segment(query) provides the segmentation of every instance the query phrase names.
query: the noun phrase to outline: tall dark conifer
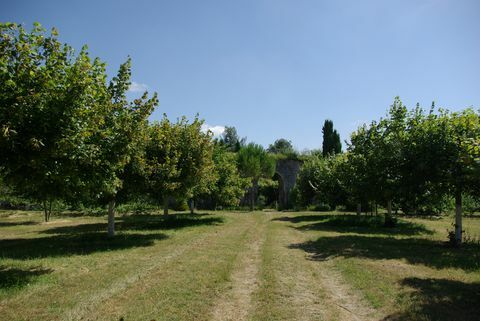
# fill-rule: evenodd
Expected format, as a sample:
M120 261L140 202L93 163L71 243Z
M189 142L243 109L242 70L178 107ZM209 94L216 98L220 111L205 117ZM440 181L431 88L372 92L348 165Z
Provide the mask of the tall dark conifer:
M322 130L323 136L322 153L324 157L328 155L341 153L342 145L341 146L340 136L337 131L333 129L333 122L327 119L324 123Z

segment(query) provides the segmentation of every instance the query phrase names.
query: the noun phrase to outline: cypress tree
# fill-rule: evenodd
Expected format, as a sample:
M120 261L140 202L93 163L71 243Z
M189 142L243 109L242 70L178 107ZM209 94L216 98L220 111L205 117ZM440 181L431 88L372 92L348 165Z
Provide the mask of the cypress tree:
M333 121L327 119L324 123L322 130L323 136L322 151L323 157L328 155L341 153L342 145L341 146L340 136L337 131L333 129Z

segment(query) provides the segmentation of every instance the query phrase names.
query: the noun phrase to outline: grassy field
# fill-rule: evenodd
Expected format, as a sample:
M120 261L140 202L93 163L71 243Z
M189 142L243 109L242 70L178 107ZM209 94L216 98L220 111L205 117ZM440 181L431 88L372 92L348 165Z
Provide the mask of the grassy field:
M0 320L309 320L480 320L480 244L472 242L457 250L450 247L445 243L452 219L402 219L397 228L384 228L377 217L363 217L334 213L278 212L175 214L166 218L155 214L122 216L117 219L118 235L113 239L105 238L106 218L74 215L55 216L51 222L43 223L41 212L0 211ZM465 218L464 227L471 237L480 237L480 218Z

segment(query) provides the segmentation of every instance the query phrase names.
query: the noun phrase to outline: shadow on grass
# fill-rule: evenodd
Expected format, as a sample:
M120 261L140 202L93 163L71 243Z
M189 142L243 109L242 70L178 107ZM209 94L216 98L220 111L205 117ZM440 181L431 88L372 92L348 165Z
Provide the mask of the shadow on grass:
M4 265L0 265L0 289L7 290L13 288L20 288L25 286L32 282L36 279L42 275L51 273L54 270L41 267L33 267L26 269L22 269L9 267Z
M158 232L162 230L177 229L191 226L208 225L215 225L223 223L223 218L204 214L174 214L169 216L153 215L135 215L119 217L116 221L116 229L119 233L113 238L108 238L106 234L107 223L92 223L55 227L39 232L50 236L49 237L9 239L0 240L0 257L18 259L23 259L77 255L84 255L96 252L119 250L137 247L143 247L153 245L154 241L165 239L166 235ZM153 233L146 234L132 233L136 231L152 231Z
M449 247L446 243L437 241L419 238L408 238L398 239L391 237L370 237L358 235L340 235L342 236L322 237L314 241L310 241L303 243L290 245L290 248L302 249L310 254L310 259L322 261L337 257L343 257L348 258L353 257L373 259L404 259L413 264L421 264L438 269L445 268L460 268L464 270L475 270L480 269L480 245L472 244L464 244L462 248L458 249Z
M295 223L306 222L314 222L316 223L306 224L295 228L302 230L312 230L331 231L344 233L373 234L411 235L428 234L433 234L433 232L421 224L399 220L396 227L384 227L384 218L381 216L368 216L346 215L338 215L326 214L322 215L310 215L290 217L280 217L273 220L284 221Z
M39 222L31 221L21 221L17 222L0 222L0 228L3 227L20 226L31 225L35 225L39 224Z
M221 224L225 221L222 217L212 216L208 214L173 214L166 216L141 214L143 215L135 215L123 216L116 218L115 228L119 231L137 231L160 230L164 230L179 229L192 226L209 225L216 225ZM90 232L97 232L106 231L107 223L89 223L85 224L55 227L41 232L47 234L72 234Z
M402 281L401 285L413 288L414 292L410 293L412 305L408 311L398 312L383 319L384 321L403 320L433 320L444 321L457 320L461 321L480 320L480 283L465 283L457 281L445 279L436 279L430 278L426 279L414 278L407 278Z
M129 248L150 246L154 244L154 241L168 238L165 234L160 233L156 234L125 234L119 233L113 238L108 238L105 231L100 232L90 232L49 236L49 237L34 238L10 239L0 240L0 257L15 259L28 259L48 257L53 257L77 255L84 255L99 252L128 249Z

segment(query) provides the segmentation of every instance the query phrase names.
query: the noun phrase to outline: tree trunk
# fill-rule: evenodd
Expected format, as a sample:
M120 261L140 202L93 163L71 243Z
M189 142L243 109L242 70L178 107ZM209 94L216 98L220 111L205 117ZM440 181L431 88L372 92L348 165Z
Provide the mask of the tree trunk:
M115 200L113 199L109 202L108 207L108 235L109 237L113 237L115 234Z
M387 214L389 218L392 216L392 202L393 201L389 200L387 202Z
M250 211L253 211L254 209L254 188L252 185L250 192Z
M164 196L163 203L163 213L164 215L168 215L168 208L169 202L169 198L168 196Z
M375 203L375 215L378 216L378 203Z
M195 202L193 198L190 200L190 207L189 205L190 209L190 213L193 214L195 213Z
M48 222L49 220L48 210L47 206L47 202L45 201L43 201L44 216L45 222Z
M457 191L455 195L455 209L456 207L455 214L455 237L456 245L459 246L462 244L462 195L461 191Z
M357 203L357 211L356 212L359 217L361 214L361 203L359 203L361 202Z
M44 216L45 222L49 222L52 210L52 205L53 201L51 200L48 201L48 205L46 200L44 200L43 203Z

